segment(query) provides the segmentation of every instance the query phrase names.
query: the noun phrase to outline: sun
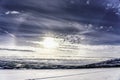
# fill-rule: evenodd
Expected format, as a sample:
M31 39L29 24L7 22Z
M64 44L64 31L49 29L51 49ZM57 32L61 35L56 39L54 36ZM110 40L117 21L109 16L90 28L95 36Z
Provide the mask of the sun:
M49 37L45 37L42 43L43 47L46 48L57 48L58 46L58 44L56 40L54 39L56 38Z

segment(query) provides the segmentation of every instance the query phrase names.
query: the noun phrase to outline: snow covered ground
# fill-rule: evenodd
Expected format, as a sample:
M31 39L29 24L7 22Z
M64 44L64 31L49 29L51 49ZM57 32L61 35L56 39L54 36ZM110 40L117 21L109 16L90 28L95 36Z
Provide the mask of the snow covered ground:
M120 80L120 68L105 68L103 69L67 69L67 70L65 69L61 70L63 69L51 70L0 70L0 80Z

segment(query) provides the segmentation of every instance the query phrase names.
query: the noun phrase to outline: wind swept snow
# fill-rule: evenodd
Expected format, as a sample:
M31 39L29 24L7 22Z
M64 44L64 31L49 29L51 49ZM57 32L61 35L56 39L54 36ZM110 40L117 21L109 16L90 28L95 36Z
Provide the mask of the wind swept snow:
M0 73L0 80L120 80L120 68L104 68L106 69L102 68L104 69L100 68L102 69L71 69L55 70L57 69L53 70L1 70Z

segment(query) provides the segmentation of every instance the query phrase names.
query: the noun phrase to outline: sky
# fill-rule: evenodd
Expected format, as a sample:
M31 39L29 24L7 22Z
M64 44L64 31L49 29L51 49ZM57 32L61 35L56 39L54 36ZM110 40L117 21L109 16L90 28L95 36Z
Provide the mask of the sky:
M42 58L47 59L45 58L66 59L104 59L119 58L120 56L120 5L120 1L118 0L26 0L22 1L18 0L0 0L0 53L2 57L16 57L20 58L23 57Z

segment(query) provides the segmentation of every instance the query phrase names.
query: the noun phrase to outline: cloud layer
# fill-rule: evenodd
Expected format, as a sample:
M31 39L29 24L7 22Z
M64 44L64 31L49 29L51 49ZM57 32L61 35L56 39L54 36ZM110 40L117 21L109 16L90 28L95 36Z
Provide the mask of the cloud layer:
M7 0L1 0L0 3L0 44L3 45L11 45L24 46L28 47L28 46L36 48L40 47L41 49L41 45L38 43L42 41L44 37L53 37L60 40L59 44L60 43L64 44L60 46L60 49L58 49L58 53L63 53L59 51L69 51L69 49L73 49L72 50L71 53L75 53L77 49L78 51L78 55L80 51L85 54L89 55L90 53L92 56L96 55L97 51L101 51L101 55L103 56L103 54L107 56L110 55L107 53L110 53L109 48L111 48L112 50L112 54L116 54L119 53L120 37L119 39L120 31L120 17L119 13L120 13L119 9L120 9L119 4L119 0L113 1L115 0L99 0L101 1L95 0L50 0L52 1L46 0L27 0L21 1L11 0L13 1ZM101 47L105 48L106 45L108 49L105 49L101 50ZM85 48L80 48L81 45L87 47L84 49ZM91 50L90 51L91 47L95 49L97 50ZM74 46L72 48L68 45ZM110 46L114 47L113 50ZM91 54L93 53L94 55Z

